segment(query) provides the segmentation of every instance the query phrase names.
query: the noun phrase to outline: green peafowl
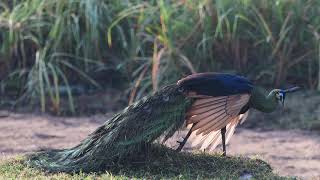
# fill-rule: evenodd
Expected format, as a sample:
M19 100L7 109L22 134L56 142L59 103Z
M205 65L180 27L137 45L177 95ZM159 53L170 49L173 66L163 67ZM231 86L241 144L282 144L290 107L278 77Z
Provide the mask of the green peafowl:
M70 149L56 150L50 150L31 154L27 159L27 164L33 167L42 169L51 172L89 172L102 170L109 166L113 166L122 159L130 157L148 150L148 147L157 140L163 142L167 140L184 127L188 132L182 141L177 143L177 151L181 151L187 141L192 147L204 150L213 150L221 141L223 148L223 155L226 155L226 145L233 134L236 126L245 120L249 109L253 108L263 112L271 112L275 110L280 102L284 104L286 93L297 91L298 87L291 88L286 90L274 89L267 95L259 88L253 85L250 81L243 77L235 75L218 73L198 73L186 77L180 80L176 83L165 87L151 95L145 97L124 109L123 111L115 115L98 128L78 145Z

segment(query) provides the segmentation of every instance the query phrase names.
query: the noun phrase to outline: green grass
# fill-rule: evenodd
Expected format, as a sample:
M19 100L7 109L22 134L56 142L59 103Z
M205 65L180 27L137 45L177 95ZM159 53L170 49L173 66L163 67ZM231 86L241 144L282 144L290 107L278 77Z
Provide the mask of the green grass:
M209 154L176 153L175 151L162 147L157 147L153 149L151 154L147 160L139 162L133 162L124 164L120 164L116 167L112 167L105 172L85 174L86 173L72 174L59 173L57 174L48 174L28 167L24 165L22 157L13 159L6 161L0 163L0 179L127 179L131 178L138 179L212 179L238 179L241 175L250 174L256 179L290 179L287 177L281 177L273 173L271 167L264 161L257 159L252 159L240 157L223 157L218 154L209 155Z
M141 98L144 94L193 72L214 71L232 72L245 75L260 84L280 86L289 83L299 84L312 89L319 87L320 35L319 0L236 0L201 0L197 1L151 0L128 0L124 1L94 0L90 1L84 0L2 0L0 6L0 93L13 98L18 104L31 103L40 106L42 111L51 111L57 114L61 112L61 98L68 98L70 111L75 113L75 103L73 97L73 87L80 84L87 88L99 89L114 86L114 82L122 82L124 89L131 90L131 101ZM62 92L68 97L61 97Z

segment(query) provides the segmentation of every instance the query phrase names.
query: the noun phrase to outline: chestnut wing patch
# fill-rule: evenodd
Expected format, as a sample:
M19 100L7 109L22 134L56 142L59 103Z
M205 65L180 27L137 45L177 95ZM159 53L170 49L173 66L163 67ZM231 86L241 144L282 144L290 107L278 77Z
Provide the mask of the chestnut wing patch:
M197 135L201 134L205 135L210 133L210 132L219 130L226 126L236 117L238 116L243 106L244 106L248 103L250 96L249 94L243 94L226 96L214 97L202 96L189 94L188 96L196 99L192 106L188 111L186 121L187 125L196 123L192 130L193 131L197 131L196 133Z
M217 145L218 145L222 142L221 134L220 130L216 130L212 131L207 134L200 134L196 135L198 130L195 130L191 135L189 139L188 140L189 145L194 148L196 148L200 150L211 151L215 149ZM231 120L226 126L226 144L228 143L234 133L236 126L240 123L244 121L247 117L248 112L244 113L246 114L242 114L238 115Z
M244 121L247 116L248 112L244 114L239 114L243 106L244 106L248 103L250 96L249 94L244 94L225 96L211 97L213 96L202 95L192 92L188 92L186 95L191 98L196 99L192 105L189 109L186 115L186 126L179 131L176 132L174 136L175 138L170 139L166 144L170 147L177 148L179 144L176 143L176 139L179 138L185 137L186 133L192 128L192 132L187 142L187 148L195 148L201 150L212 151L221 141L221 134L220 129L226 126L226 144L230 140L235 130L236 126Z

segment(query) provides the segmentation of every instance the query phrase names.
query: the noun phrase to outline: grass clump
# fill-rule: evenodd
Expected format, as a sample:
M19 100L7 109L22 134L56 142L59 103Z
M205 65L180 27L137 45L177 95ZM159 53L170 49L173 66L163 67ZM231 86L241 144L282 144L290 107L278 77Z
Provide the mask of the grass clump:
M28 179L32 178L41 179L53 178L62 179L103 179L107 178L124 179L130 178L147 179L194 179L198 178L203 179L237 179L242 176L248 174L252 175L255 179L286 179L288 178L278 176L272 172L272 168L264 161L257 159L251 159L239 157L223 157L217 154L212 155L206 154L178 153L165 147L154 146L150 152L148 158L143 161L127 162L116 165L118 166L111 167L104 172L84 174L86 173L72 174L59 173L55 174L49 174L27 167L23 162L23 158L2 162L0 166L0 178L6 179L10 178L15 179Z
M193 72L214 71L232 72L246 75L251 79L265 85L285 86L289 83L297 83L315 90L318 83L320 35L319 1L315 0L237 0L203 0L195 1L151 0L147 1L141 0L114 1L106 0L14 0L5 0L0 3L0 81L0 94L6 97L10 96L17 100L23 100L41 106L41 111L52 111L59 114L63 93L68 101L70 111L74 113L77 111L73 96L79 84L82 93L88 93L91 89L96 90L119 83L132 92L130 102L140 98L148 91L155 90L161 85L171 83L184 76Z

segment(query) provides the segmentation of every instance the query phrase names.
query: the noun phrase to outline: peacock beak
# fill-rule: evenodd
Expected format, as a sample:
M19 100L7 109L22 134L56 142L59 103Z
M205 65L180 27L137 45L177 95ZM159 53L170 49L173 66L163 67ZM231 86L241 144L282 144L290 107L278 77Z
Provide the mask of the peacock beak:
M283 90L279 93L281 93L281 100L280 98L283 107L284 107L285 97L286 97L286 93L289 93L297 91L301 88L297 86L287 89Z
M283 93L289 93L297 91L301 89L299 86L297 86L287 89L283 90Z

